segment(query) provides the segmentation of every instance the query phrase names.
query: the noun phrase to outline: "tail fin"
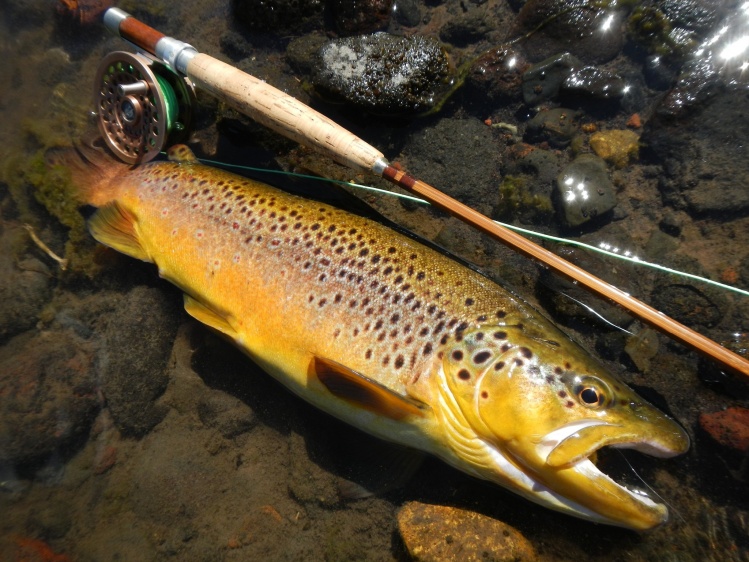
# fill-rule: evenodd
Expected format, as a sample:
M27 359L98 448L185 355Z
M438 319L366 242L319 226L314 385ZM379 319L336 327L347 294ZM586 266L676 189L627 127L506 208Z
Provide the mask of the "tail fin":
M81 204L86 204L98 207L102 206L113 198L113 178L127 170L130 166L120 161L113 155L99 138L77 143L71 148L55 149L46 154L46 159L48 166L62 166L70 170L73 187L73 194Z

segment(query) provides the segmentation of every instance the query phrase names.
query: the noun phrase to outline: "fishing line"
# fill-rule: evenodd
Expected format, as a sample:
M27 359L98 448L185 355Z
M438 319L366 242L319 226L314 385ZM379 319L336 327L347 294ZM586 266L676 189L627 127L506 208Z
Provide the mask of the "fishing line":
M582 302L563 292L560 292L563 296L573 301L593 314L599 318L604 322L615 328L632 336L635 334L609 320L590 306Z
M520 233L559 243L578 247L610 257L616 258L637 265L648 267L674 275L680 276L740 294L744 296L749 296L749 291L710 279L640 259L636 256L601 247L594 246L580 241L563 238L531 230L499 221L493 221L505 227ZM322 181L362 189L400 198L421 204L432 205L427 201L417 197L388 190L342 180L333 180L314 175L297 173L280 170L273 170L227 163L201 158L201 162L228 168L232 168L261 173L279 174L318 181ZM602 317L603 320L609 323L606 319Z
M659 494L642 478L629 461L623 451L617 448L613 448L622 458L631 471L647 490L650 493L669 508L669 513L673 513L677 515L682 522L682 523L686 523L686 519L680 514L680 511L667 501L664 497Z

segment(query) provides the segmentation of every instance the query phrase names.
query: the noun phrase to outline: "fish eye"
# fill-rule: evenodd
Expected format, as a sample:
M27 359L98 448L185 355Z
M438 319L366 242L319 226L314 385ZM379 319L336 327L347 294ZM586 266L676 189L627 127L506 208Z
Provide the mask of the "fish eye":
M591 408L600 408L608 404L611 395L607 390L605 384L595 379L587 377L579 381L574 388L574 394L582 405Z

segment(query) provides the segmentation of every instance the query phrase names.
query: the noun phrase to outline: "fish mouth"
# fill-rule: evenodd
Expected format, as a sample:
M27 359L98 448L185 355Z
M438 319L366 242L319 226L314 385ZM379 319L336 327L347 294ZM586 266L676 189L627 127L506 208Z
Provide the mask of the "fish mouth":
M536 446L536 451L543 466L540 471L543 483L568 501L568 507L581 516L604 523L639 530L651 529L668 521L668 510L665 504L654 501L645 491L619 483L599 469L594 460L596 453L604 447L633 449L651 456L666 458L685 453L690 442L683 429L671 421L664 431L645 433L600 420L586 419L570 422L546 434Z

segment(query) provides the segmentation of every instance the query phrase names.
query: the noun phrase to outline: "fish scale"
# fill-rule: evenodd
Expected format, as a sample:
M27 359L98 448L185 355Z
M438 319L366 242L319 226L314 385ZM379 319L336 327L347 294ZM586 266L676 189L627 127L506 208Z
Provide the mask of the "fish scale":
M199 164L186 146L170 149L170 162L149 163L133 169L113 163L107 155L86 147L57 159L69 167L82 201L99 207L88 223L95 239L135 258L155 263L161 275L185 291L185 311L230 339L270 374L310 403L373 435L429 452L471 475L498 483L538 503L586 519L636 529L649 529L666 521L667 509L640 492L628 490L601 473L590 460L602 446L630 447L664 458L686 451L689 441L684 429L635 394L525 302L477 272L381 224L320 203L293 196L266 185Z

